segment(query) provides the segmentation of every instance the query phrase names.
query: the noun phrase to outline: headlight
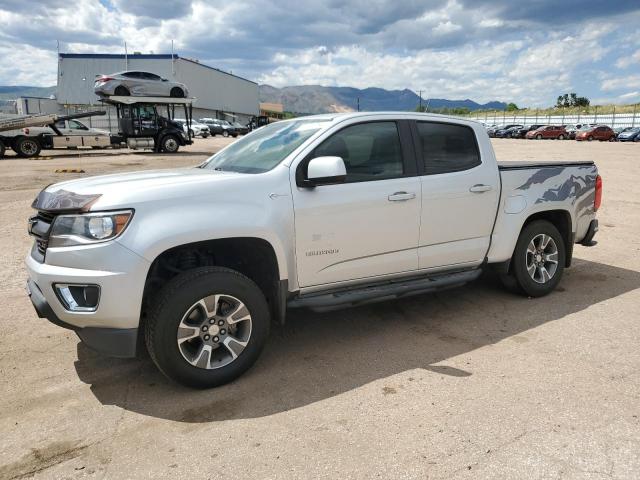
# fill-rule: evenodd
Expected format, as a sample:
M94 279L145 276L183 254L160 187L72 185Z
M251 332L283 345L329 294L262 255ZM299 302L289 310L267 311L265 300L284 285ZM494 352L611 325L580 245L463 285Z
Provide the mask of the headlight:
M111 240L119 236L127 227L133 214L131 210L126 211L90 213L86 214L64 215L57 216L53 225L49 239L48 247L54 247L75 246L80 245L91 244Z

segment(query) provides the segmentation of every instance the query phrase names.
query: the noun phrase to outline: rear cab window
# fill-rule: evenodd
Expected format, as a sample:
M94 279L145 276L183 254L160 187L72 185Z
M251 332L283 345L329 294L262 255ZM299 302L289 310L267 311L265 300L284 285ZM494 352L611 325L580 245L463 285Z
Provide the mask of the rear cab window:
M475 134L472 128L464 125L417 121L416 126L418 137L418 159L422 164L424 175L430 175L463 171L471 169L481 165L481 158Z

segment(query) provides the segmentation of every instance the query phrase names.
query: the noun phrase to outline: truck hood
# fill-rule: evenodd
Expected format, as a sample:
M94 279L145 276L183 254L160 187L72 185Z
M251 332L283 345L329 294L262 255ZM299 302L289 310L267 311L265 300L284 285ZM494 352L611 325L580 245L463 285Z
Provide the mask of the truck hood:
M82 211L134 207L136 203L152 201L161 198L173 198L193 196L212 191L212 184L219 185L231 179L244 177L248 174L215 171L210 169L190 168L156 170L104 175L68 181L54 184L44 189L32 204L35 209L54 211Z

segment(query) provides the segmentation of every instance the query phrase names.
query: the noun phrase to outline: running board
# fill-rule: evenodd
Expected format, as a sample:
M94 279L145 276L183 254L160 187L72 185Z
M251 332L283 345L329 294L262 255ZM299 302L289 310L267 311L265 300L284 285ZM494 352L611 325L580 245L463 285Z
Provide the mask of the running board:
M319 311L323 311L395 299L403 297L421 294L459 286L476 279L482 274L481 268L467 271L429 276L416 279L401 281L394 281L381 284L360 287L353 289L330 293L310 294L297 297L290 300L287 305L291 308L299 308L304 307Z

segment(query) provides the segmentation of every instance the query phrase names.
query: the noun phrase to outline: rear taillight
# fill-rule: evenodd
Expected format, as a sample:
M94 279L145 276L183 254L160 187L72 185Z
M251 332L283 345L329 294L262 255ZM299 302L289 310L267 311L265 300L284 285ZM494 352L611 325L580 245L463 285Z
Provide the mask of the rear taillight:
M113 80L113 78L111 77L105 76L101 76L95 81L101 82L105 82Z
M595 190L594 207L594 211L596 211L600 208L601 204L602 196L602 179L600 175L596 176Z

